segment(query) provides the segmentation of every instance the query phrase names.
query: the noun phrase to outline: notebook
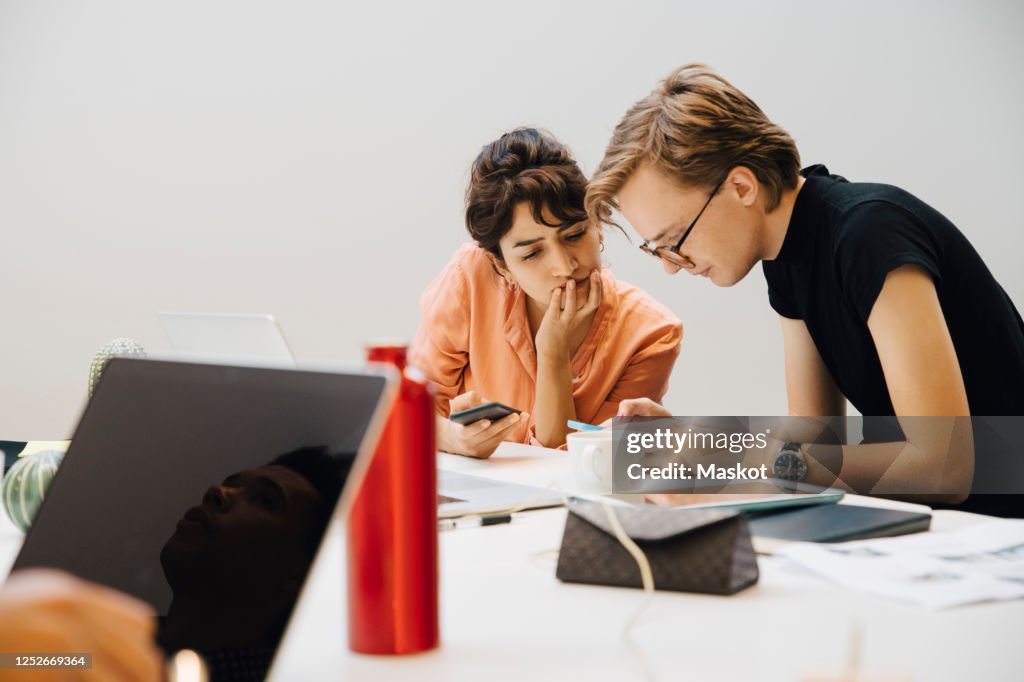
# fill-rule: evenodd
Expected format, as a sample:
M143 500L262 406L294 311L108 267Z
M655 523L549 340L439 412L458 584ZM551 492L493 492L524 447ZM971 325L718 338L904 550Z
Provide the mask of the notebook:
M438 490L439 518L452 518L469 515L491 514L559 506L563 504L561 495L557 490L544 489L481 477L454 471L438 469Z
M783 544L800 541L811 542L841 542L872 538L895 536L926 531L930 528L931 515L926 513L844 504L830 504L772 513L754 514L747 518L757 553L770 554Z

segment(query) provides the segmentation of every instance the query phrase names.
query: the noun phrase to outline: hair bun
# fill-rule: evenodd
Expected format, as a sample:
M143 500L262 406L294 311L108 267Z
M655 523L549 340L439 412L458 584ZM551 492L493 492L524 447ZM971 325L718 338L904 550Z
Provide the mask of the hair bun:
M551 134L539 129L530 127L521 127L508 132L493 142L483 147L473 166L473 177L486 177L494 174L515 175L527 169L548 166L556 166L577 165L567 147L556 140Z
M546 131L530 127L522 127L510 131L482 148L473 164L466 200L466 227L480 247L502 258L498 242L511 226L515 207L522 203L528 204L539 223L550 224L542 216L547 215L555 221L550 227L575 224L587 219L583 205L586 188L586 179L568 148Z

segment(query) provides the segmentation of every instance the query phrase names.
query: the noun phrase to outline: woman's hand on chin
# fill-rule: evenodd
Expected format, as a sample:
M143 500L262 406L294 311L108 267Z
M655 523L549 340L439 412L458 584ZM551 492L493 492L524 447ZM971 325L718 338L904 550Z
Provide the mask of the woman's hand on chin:
M564 287L556 288L552 293L548 308L536 333L535 344L539 360L546 359L569 360L570 348L582 341L586 333L585 325L590 323L590 317L600 305L603 298L603 284L599 270L593 270L589 277L589 294L581 306L577 300L576 281L570 279Z
M449 453L481 458L489 458L503 440L507 440L512 431L530 416L524 412L509 415L493 422L485 419L464 426L439 417L439 431L440 449ZM491 402L475 392L471 391L452 399L449 412L454 413Z

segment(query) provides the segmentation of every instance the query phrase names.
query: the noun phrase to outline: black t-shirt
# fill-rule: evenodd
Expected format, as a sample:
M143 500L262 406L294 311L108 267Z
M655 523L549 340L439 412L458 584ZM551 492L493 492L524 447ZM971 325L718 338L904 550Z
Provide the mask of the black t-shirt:
M888 273L904 264L918 264L932 275L960 365L972 415L1024 415L1024 323L1013 304L964 235L940 213L902 189L882 184L850 183L819 165L803 170L806 180L797 198L784 242L776 260L763 262L770 303L780 315L804 321L826 366L842 392L863 415L894 415L894 411L867 320Z
M902 189L884 184L852 183L818 165L801 171L806 180L797 197L784 243L776 259L762 262L771 306L782 316L803 320L838 388L863 415L890 416L894 411L876 348L866 323L888 273L904 264L917 264L931 274L958 358L972 415L1024 415L1024 323L1012 302L964 235L939 212Z

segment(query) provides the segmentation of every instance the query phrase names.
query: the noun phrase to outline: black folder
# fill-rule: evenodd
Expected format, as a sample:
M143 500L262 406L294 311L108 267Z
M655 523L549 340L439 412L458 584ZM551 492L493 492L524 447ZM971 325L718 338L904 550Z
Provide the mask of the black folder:
M902 535L926 531L930 528L931 514L846 504L826 504L785 511L752 515L748 520L751 533L756 539L763 538L782 541L837 542Z

